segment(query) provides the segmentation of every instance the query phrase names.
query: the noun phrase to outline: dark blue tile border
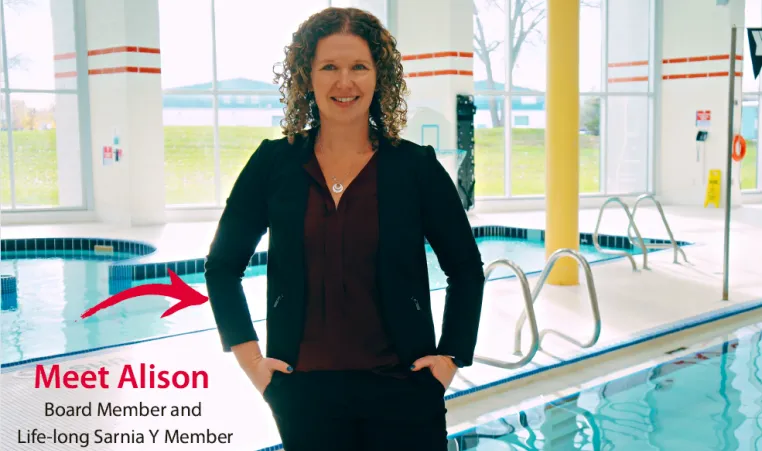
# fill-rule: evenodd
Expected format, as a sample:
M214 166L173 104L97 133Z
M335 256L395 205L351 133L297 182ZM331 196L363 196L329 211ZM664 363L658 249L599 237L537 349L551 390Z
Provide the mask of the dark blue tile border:
M109 276L109 293L114 294L129 287L131 282L167 277L170 270L180 276L185 275L203 273L205 258L200 258L154 262L140 262L142 258L157 251L157 247L144 242L114 239L75 237L51 238L5 239L0 241L2 253L13 253L13 258L45 258L56 257L59 251L80 252L82 254L67 255L66 258L111 261L108 271ZM544 242L545 238L545 231L541 229L530 229L496 225L472 226L473 233L476 238L495 237ZM622 236L598 235L600 246L609 249L633 250L628 237ZM111 246L114 252L131 255L117 261L107 253L93 254L95 246ZM249 262L249 266L265 265L267 261L267 250L254 253ZM593 245L592 233L580 233L580 245ZM669 240L653 239L645 239L647 243L658 244L669 243ZM617 254L599 261L608 261L623 258ZM678 241L678 245L685 246L692 243ZM666 249L649 250L654 253Z
M158 248L148 243L131 240L84 237L58 237L56 238L34 238L4 239L0 240L0 258L7 258L7 254L12 253L12 259L28 259L62 257L69 259L80 259L114 261L114 256L107 251L96 252L94 247L99 246L111 247L113 252L121 254L130 254L127 258L120 261L127 261L139 257L143 257L155 252Z
M130 286L128 282L167 277L170 270L174 272L179 276L204 272L205 257L192 259L144 263L134 259L115 262L109 269L109 293L114 294ZM475 238L496 237L544 242L545 234L544 230L493 225L471 227ZM602 247L609 249L633 250L628 237L619 236L599 235L599 242ZM267 261L267 250L254 253L250 260L248 266L266 265ZM592 233L580 233L580 244L587 245L592 245ZM600 260L607 261L623 258L619 255L613 255ZM669 242L664 240L653 240L645 239L646 242L654 243L661 242ZM691 244L687 242L678 241L678 245L683 246ZM664 249L649 250L649 252L656 252Z
M195 258L195 259L145 263L126 261L115 262L109 270L109 281L136 281L167 277L169 269L179 276L204 272L204 258ZM472 227L475 238L494 237L511 238L524 240L544 242L545 238L545 230L531 229L493 225ZM620 249L631 250L632 246L628 238L623 236L598 235L598 241L602 247L613 249ZM249 266L255 266L267 264L267 251L262 251L254 254L249 261ZM580 244L592 244L592 233L580 233ZM683 246L691 244L680 240L677 245ZM661 242L665 240L645 240L652 243ZM612 260L622 256L612 256Z

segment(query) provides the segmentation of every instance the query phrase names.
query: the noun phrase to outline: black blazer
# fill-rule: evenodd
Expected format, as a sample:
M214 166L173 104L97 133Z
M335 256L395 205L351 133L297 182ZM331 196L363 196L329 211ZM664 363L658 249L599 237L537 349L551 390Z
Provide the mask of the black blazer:
M481 311L484 283L483 263L469 222L452 179L439 162L432 147L424 147L405 140L395 146L382 139L377 151L379 222L379 249L378 274L381 291L381 313L389 335L403 364L408 365L422 356L436 354L453 356L464 365L472 364ZM241 284L241 277L261 237L269 228L269 244L267 268L267 290L266 355L295 365L304 324L306 290L303 248L304 219L308 190L309 176L302 166L312 154L315 135L314 129L307 137L297 137L292 145L285 138L263 141L242 170L229 195L205 263L205 277L211 306L225 353L234 345L257 339ZM432 246L448 281L441 339L437 345L430 303L430 290L424 240Z

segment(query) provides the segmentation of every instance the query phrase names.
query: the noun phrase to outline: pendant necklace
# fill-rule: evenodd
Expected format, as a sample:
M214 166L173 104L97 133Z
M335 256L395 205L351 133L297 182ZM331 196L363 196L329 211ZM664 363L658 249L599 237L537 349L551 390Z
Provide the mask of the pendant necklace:
M331 188L334 193L339 194L343 192L345 188L342 182L337 179L336 176L331 176L331 177L334 182L334 183ZM354 165L352 165L348 171L344 178L348 177ZM321 152L323 152L322 142L318 142L318 146L320 147Z
M332 190L333 192L338 194L343 192L344 188L343 184L337 180L335 176L331 176L335 183L332 186Z

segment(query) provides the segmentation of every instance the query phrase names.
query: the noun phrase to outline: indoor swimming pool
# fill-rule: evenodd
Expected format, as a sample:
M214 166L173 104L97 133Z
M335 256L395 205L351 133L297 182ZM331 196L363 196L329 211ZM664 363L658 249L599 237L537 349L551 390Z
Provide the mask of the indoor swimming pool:
M17 294L12 300L3 300L2 325L3 367L31 360L64 354L75 353L150 339L210 329L215 326L210 308L188 308L166 318L159 316L177 301L167 297L150 295L133 298L101 311L91 317L79 319L84 311L109 297L110 293L109 266L136 255L125 252L109 254L78 251L47 251L37 255L29 251L12 251L4 248L0 268L0 274L16 276L17 282ZM508 258L514 261L527 273L540 272L546 264L543 241L501 236L482 236L477 238L485 264L499 258ZM265 303L259 301L265 294L265 265L258 265L247 268L243 285L249 299L252 317L256 320L265 318ZM446 287L446 279L432 250L428 247L428 259L432 291ZM580 253L592 263L619 257L611 254L598 252L593 245L584 244L580 246ZM192 287L206 295L203 272L179 276ZM170 284L168 276L129 282L133 286L141 284ZM493 272L490 280L513 275L509 269L502 267Z
M630 450L637 451L686 450L729 451L762 449L762 333L762 323L717 340L716 345L581 391L575 394L492 420L472 429L451 435L451 449L462 451L536 450Z

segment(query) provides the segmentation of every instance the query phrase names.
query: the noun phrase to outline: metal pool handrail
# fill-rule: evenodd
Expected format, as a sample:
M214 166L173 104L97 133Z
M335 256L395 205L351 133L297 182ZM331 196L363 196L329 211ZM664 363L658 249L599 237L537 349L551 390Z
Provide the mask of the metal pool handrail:
M641 235L634 221L634 218L626 204L618 197L610 197L601 205L596 226L593 235L593 243L597 251L608 254L625 256L629 259L633 267L633 270L637 271L637 266L633 257L629 252L604 250L600 246L598 240L598 234L604 210L607 204L614 202L617 203L623 207L628 217L629 223L629 227L633 229L640 241L640 245L643 255L643 269L648 269L647 262L647 256L648 252Z
M521 367L530 361L534 356L539 348L539 335L530 287L524 271L515 263L507 259L498 259L489 264L485 270L485 286L489 279L489 275L499 266L507 266L515 273L521 285L526 310L522 313L522 317L529 317L531 328L532 343L529 352L516 362L503 361L483 356L475 355L473 361L505 369L515 369ZM514 355L521 356L520 347L517 347Z
M675 264L679 263L678 253L682 254L684 261L688 262L686 255L681 247L677 244L660 203L652 194L643 194L637 198L632 210L632 215L633 221L628 228L628 236L630 243L634 246L633 238L631 232L631 231L638 205L642 201L648 199L652 200L656 207L660 215L669 237L671 245L651 244L646 245L641 238L641 243L642 247L658 248L663 247L672 246L674 250L674 262Z
M539 333L539 341L537 346L539 349L539 342L549 333L553 333L582 348L588 348L597 343L601 330L601 321L597 296L591 269L586 259L578 252L572 249L559 249L550 256L537 284L534 289L531 298L533 303L535 302L557 260L563 256L570 256L576 260L583 268L585 275L594 321L594 331L592 336L587 342L582 343L561 332L550 329L544 330ZM515 339L515 350L517 353L521 346L521 332L526 315L522 312L516 324Z

